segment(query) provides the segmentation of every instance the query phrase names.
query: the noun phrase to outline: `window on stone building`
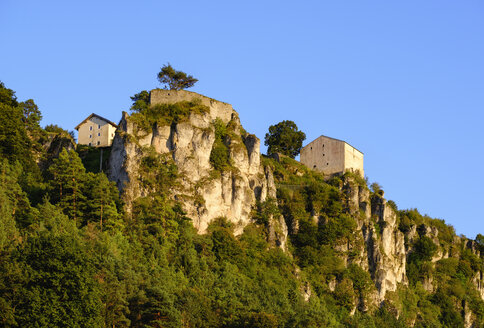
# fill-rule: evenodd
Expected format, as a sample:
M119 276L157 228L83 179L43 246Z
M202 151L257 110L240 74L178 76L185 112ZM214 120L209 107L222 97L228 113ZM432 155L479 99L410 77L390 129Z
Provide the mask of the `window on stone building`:
M98 125L98 129L102 128L101 127L101 125Z
M102 134L98 133L98 137L99 136Z
M92 138L92 135L89 135L89 138Z
M90 126L89 130L92 131L92 126Z
M100 145L100 141L97 141L97 145Z

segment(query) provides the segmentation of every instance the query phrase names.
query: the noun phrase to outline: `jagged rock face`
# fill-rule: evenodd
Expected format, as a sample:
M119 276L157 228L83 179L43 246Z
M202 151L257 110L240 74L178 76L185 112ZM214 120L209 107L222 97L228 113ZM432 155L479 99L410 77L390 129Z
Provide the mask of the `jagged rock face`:
M397 219L396 214L392 208L388 206L383 198L381 198L374 201L379 203L377 207L377 211L371 214L378 218L377 222L381 228L381 241L379 249L375 251L376 257L381 260L376 261L376 273L377 287L380 293L380 299L384 298L386 291L395 291L398 283L406 283L406 253L405 249L404 236L402 232L398 230Z
M396 212L387 204L384 198L376 196L370 198L370 193L368 189L362 186L358 186L352 179L348 179L343 187L347 201L348 212L356 218L358 229L357 233L364 242L364 247L360 250L360 255L356 260L356 264L369 271L374 281L378 291L378 301L382 302L385 298L386 291L395 291L400 283L407 284L406 271L406 253L404 240L404 235L398 228Z
M76 144L70 136L66 136L62 134L58 133L59 134L48 134L46 142L41 145L45 152L45 155L36 159L39 166L42 170L46 169L51 163L53 159L58 157L61 152L64 148L68 151L76 148Z
M138 187L137 176L139 161L145 147L152 147L157 153L170 155L177 166L180 176L179 180L181 187L171 191L174 197L182 202L185 210L200 233L205 232L207 227L212 220L219 217L225 217L236 224L236 234L241 233L244 226L250 221L251 213L256 200L263 201L270 197L276 198L276 190L272 173L269 167L262 167L260 160L260 140L252 135L241 136L238 114L233 110L231 105L214 100L192 92L167 90L152 90L151 95L151 104L164 103L174 103L180 101L198 99L209 108L209 112L202 114L192 113L187 121L161 126L154 125L151 131L133 143L128 136L136 134L137 127L125 112L113 141L110 162L109 178L116 182L128 205L137 197L144 195L144 191ZM216 118L235 127L236 138L229 140L229 154L233 168L215 176L210 157L215 140L215 131L213 123ZM279 236L279 242L284 243L287 227L275 230L284 232ZM285 221L277 220L276 227ZM197 194L198 200L193 200L193 194Z

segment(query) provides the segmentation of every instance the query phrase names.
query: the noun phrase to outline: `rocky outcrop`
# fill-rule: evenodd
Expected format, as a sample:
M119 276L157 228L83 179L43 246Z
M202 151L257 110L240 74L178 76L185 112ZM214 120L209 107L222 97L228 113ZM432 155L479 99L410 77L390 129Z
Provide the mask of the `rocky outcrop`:
M260 140L253 135L244 133L237 114L230 105L192 92L167 90L152 90L151 95L151 105L197 99L209 109L204 113L191 113L186 120L164 125L154 124L149 132L141 133L128 114L124 113L113 141L110 162L109 176L123 193L127 206L137 197L145 195L146 191L140 187L137 174L141 159L146 149L150 148L159 154L169 156L177 166L179 174L179 186L171 190L174 197L182 202L185 210L200 233L205 232L210 222L217 217L225 217L236 225L235 231L238 235L250 220L253 207L257 201L263 202L269 198L276 198L276 190L271 169L260 164ZM231 128L231 134L225 142L229 152L230 168L221 172L215 171L210 161L210 155L216 139L214 123L217 118ZM283 220L275 218L276 222L272 223L273 237L280 244L284 244L287 231Z
M359 256L353 261L364 269L369 271L377 289L378 293L377 300L381 303L385 298L386 293L397 289L398 284L407 284L406 271L406 253L404 240L404 235L398 228L396 212L387 204L385 199L377 195L370 196L370 192L366 186L359 185L351 177L347 177L342 188L345 194L347 210L356 220L358 228L357 233L357 238L363 240L364 246L360 248Z
M375 216L381 232L380 240L377 247L374 247L373 256L373 260L375 264L374 269L374 275L379 293L380 299L384 299L386 291L396 291L398 283L406 283L406 253L403 233L398 230L397 219L395 211L389 206L383 198L375 197L372 201L372 216Z
M69 150L73 150L76 148L76 144L71 136L66 133L48 133L45 142L42 143L42 150L43 148L42 156L37 159L37 162L42 171L51 165L53 159L57 158L63 149Z

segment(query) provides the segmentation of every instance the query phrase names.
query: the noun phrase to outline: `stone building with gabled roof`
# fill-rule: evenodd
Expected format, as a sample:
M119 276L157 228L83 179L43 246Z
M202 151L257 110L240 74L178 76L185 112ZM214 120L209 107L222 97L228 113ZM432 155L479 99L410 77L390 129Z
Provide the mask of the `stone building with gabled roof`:
M363 153L342 140L336 139L322 135L301 149L300 156L300 162L312 169L322 172L326 175L330 175L338 173L343 173L348 170L359 173L362 177L364 176L363 161Z
M95 147L106 147L111 146L117 126L116 124L111 121L106 119L99 115L93 113L85 119L74 128L78 131L78 144L88 145Z

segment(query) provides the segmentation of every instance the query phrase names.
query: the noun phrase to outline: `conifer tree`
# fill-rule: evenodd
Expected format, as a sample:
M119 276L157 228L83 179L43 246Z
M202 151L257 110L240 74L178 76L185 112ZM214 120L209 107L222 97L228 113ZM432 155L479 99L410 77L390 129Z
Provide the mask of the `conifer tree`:
M17 189L18 185L13 185L6 180L10 175L7 169L8 162L5 160L1 162L0 183L0 250L0 254L6 246L11 245L13 240L17 237L17 231L14 218L12 213L15 213L16 204L14 203L15 199L12 199L12 195L11 191Z
M7 160L5 159L0 161L0 181L1 197L3 201L1 201L2 212L5 211L5 215L12 216L20 227L26 227L33 222L35 213L31 206L26 193L22 189L19 183L19 179L22 174L22 168L19 163L9 164Z
M184 72L176 70L169 64L163 66L158 74L158 79L160 83L165 85L165 89L176 90L180 90L192 87L198 80L192 76L188 75Z
M64 213L75 220L81 216L85 205L86 198L82 191L82 187L86 180L86 176L85 169L77 153L73 150L68 151L64 148L57 159L54 160L49 170L53 177L50 183L52 199L57 204L63 209Z
M86 182L86 195L87 199L85 213L85 218L90 221L99 222L100 229L103 230L103 222L109 221L110 224L119 217L116 204L119 200L118 191L114 183L109 181L104 173L93 174L88 172Z

